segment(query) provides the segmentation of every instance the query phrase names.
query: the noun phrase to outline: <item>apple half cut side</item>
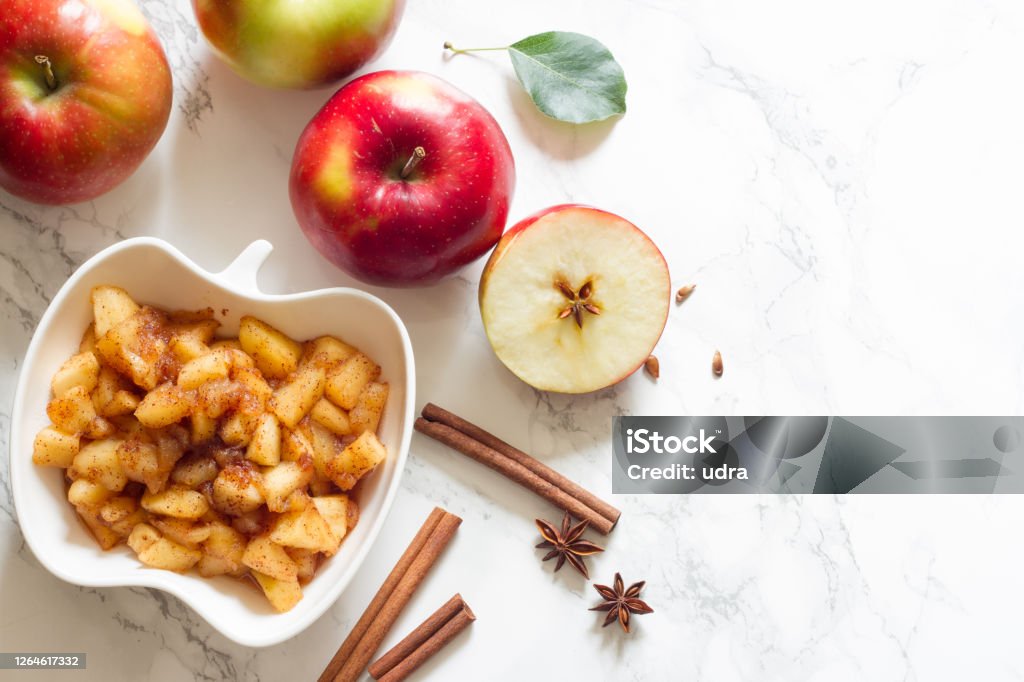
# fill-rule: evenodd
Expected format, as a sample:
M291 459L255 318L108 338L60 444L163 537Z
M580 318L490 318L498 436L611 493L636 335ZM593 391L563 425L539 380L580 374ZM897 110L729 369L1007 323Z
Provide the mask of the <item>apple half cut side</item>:
M665 258L649 237L629 221L603 210L579 205L563 205L549 208L519 222L503 236L486 265L481 278L479 301L484 327L495 354L516 376L537 389L565 393L587 393L617 383L641 367L658 341L666 324L670 299L670 276Z

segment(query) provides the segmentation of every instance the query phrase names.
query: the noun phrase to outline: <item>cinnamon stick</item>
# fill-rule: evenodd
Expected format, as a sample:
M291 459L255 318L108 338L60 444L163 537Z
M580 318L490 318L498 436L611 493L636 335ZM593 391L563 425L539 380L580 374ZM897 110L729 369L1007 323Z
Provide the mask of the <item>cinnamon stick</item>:
M359 677L415 591L449 542L461 522L461 518L442 509L435 507L378 591L364 613L319 678L317 682L353 682Z
M476 425L432 403L427 403L422 410L422 416L427 420L444 424L458 430L471 438L519 463L550 483L560 488L609 520L614 528L622 512L602 500L590 492L543 463Z
M375 679L388 682L398 682L406 677L436 653L474 620L475 616L460 594L456 594L400 642L369 667L368 672Z
M414 425L416 430L441 442L484 464L578 518L589 522L591 527L601 533L606 535L614 528L615 522L605 517L565 491L541 477L528 468L465 434L447 425L418 418Z

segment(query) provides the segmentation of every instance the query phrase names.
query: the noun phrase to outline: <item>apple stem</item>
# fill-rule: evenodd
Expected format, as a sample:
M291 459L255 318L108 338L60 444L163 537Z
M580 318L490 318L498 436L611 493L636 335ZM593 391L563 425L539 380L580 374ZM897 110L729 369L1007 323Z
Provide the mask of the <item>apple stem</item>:
M411 174L413 170L426 156L426 150L421 146L417 146L408 160L400 173L400 177L404 180Z
M504 51L509 49L509 46L497 47L475 48L464 48L466 49L455 48L451 43L446 41L443 46L446 49L458 54L481 51Z
M57 86L57 82L50 59L46 56L42 55L36 55L35 58L36 63L42 66L44 73L45 81L47 86L50 91L56 90Z

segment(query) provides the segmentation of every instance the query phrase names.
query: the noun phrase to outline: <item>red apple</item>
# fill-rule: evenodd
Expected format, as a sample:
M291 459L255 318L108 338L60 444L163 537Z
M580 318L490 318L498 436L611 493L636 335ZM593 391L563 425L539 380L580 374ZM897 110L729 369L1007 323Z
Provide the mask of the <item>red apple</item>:
M159 41L132 0L3 0L0 12L0 188L32 201L50 204L66 204L92 199L124 181L141 163L159 140L169 118L172 96L171 72Z
M312 88L334 83L350 75L377 55L388 45L401 17L406 0L192 0L199 26L215 51L239 74L251 81L266 86L288 88Z
M661 336L669 312L670 278L665 258L651 240L636 226L613 213L578 205L563 205L546 209L518 223L504 235L485 266L480 282L479 299L484 328L497 357L518 377L538 389L566 393L583 393L597 390L621 381L643 365Z
M437 77L419 72L382 71L363 76L342 87L312 119L298 141L291 172L291 201L297 218L308 239L331 262L364 282L387 286L413 286L433 283L486 253L502 235L514 186L514 164L509 145L494 118L474 99Z

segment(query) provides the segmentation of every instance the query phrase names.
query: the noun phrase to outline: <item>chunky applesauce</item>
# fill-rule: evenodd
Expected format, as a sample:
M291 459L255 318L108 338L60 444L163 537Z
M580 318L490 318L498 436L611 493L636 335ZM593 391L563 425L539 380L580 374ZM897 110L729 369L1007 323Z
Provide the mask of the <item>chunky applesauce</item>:
M332 335L299 342L255 317L242 317L237 337L217 338L219 324L212 309L171 312L136 303L123 288L99 285L91 293L94 320L84 334L78 351L53 376L47 414L52 423L35 436L33 462L65 470L68 500L100 546L106 550L125 542L145 566L181 572L194 570L204 577L226 575L257 582L276 611L287 611L301 599L303 588L324 558L335 554L359 518L358 507L350 492L387 454L376 433L388 396L388 384L380 381L381 369L368 355Z

